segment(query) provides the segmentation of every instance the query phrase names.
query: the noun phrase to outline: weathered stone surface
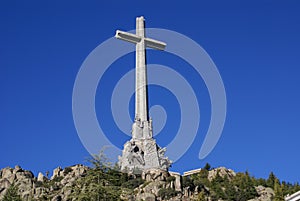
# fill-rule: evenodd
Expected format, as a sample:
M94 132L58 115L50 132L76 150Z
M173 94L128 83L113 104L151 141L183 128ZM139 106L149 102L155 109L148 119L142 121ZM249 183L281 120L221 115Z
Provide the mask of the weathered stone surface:
M169 173L170 172L159 169L148 169L143 171L141 176L143 177L141 178L147 181L166 181L167 177L169 177Z
M5 194L6 190L8 189L11 184L8 179L4 178L0 180L0 195L3 194Z
M17 180L19 180L25 178L30 178L30 179L34 178L34 177L33 173L29 171L23 171L25 170L17 172L14 174Z
M30 171L25 170L23 174L26 178L34 178L34 174Z
M5 167L7 168L2 169L2 178L8 178L12 176L13 174L13 169L9 167Z
M23 172L24 170L18 165L16 165L13 171L14 174L18 172Z
M138 139L134 140L132 139L129 141L125 143L124 148L122 154L122 156L119 156L119 167L120 165L122 171L133 172L136 170L140 170L140 172L147 169L152 169L154 168L163 170L167 171L170 165L171 165L171 161L166 157L164 156L165 150L166 149L163 149L158 146L153 138L149 138L151 139Z
M11 183L13 183L14 179L15 181L16 175L14 174L13 173L14 170L11 168L7 167L7 168L2 169L2 179L6 179Z
M79 164L71 167L73 171L75 177L79 176L85 173L86 173L86 172L88 168L85 166L81 164Z
M37 181L44 182L48 180L40 171L37 178Z
M208 178L211 181L216 177L217 173L222 177L224 178L226 174L229 180L231 180L234 176L235 178L236 174L233 170L225 168L226 167L220 167L209 171Z
M2 178L0 180L0 201L3 197L3 196L6 192L6 191L10 186L13 183L18 186L19 190L19 193L21 193L23 198L27 199L30 194L32 190L33 184L33 180L34 178L32 172L23 170L20 166L15 166L15 168L12 168L8 167L1 170L2 174Z
M56 195L58 196L53 197L51 201L62 201L62 196L60 195Z
M156 201L156 196L155 195L151 193L145 193L147 192L139 194L138 195L136 198L136 200L153 201Z
M175 197L168 200L169 201L189 201L189 199L182 199L180 195L177 197Z
M165 188L166 184L166 182L160 181L154 181L150 183L143 188L143 191L149 193L151 193L157 196L158 196L158 193L161 188Z
M19 166L12 168L8 167L0 170L1 174L0 183L0 201L12 183L18 186L19 192L21 196L24 200L35 200L44 199L41 197L45 196L51 197L53 201L59 201L57 200L65 201L71 193L70 189L68 189L68 186L72 186L78 177L80 177L85 174L88 169L88 167L79 164L63 169L59 167L53 170L53 174L52 178L56 180L54 182L48 179L41 173L39 173L36 179L31 171L24 170ZM51 186L48 182L52 182Z
M52 174L51 180L55 178L55 177L62 176L62 170L64 170L60 167L57 167L57 168L53 170L53 176Z
M269 188L270 187L265 187L260 185L260 186L255 187L256 190L259 195L260 196L254 199L248 200L251 201L272 201L273 196L275 195L273 189Z

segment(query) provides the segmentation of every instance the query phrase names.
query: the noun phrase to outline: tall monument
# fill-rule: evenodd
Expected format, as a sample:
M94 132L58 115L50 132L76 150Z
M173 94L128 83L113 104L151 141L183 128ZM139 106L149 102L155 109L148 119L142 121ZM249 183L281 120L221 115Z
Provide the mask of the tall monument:
M123 149L122 154L119 158L119 165L122 171L139 171L149 169L155 169L168 170L172 162L164 155L166 148L160 148L153 137L152 126L152 119L149 119L148 110L147 78L146 57L146 47L148 47L159 50L164 50L166 46L166 43L145 37L144 18L142 17L136 17L136 34L134 34L117 30L115 37L122 40L133 43L136 45L135 90L135 118L133 123L131 132L132 136L131 140L126 142Z

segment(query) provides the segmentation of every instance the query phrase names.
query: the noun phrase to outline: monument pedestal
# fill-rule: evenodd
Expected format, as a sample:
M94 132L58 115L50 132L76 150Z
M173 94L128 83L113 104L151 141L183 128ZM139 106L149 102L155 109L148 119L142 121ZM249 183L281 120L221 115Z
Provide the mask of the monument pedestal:
M133 125L132 134L133 138L129 141L124 144L124 148L121 156L119 156L119 164L121 171L130 172L135 172L139 173L143 170L156 168L167 171L172 162L168 158L164 156L166 149L159 147L156 143L155 139L152 138L152 124L150 119L150 122L146 121L142 123L136 120Z

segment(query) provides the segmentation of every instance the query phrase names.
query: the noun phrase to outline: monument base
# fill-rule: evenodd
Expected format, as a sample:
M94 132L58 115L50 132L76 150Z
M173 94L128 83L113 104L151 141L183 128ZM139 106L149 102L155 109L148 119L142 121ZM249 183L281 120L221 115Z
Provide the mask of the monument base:
M165 148L161 148L156 144L155 139L152 138L148 139L137 139L139 140L132 139L124 144L124 148L121 156L119 156L119 163L118 161L119 166L123 172L138 173L136 174L142 173L143 170L151 169L155 168L167 171L171 164L171 162L168 158L164 156L166 150Z

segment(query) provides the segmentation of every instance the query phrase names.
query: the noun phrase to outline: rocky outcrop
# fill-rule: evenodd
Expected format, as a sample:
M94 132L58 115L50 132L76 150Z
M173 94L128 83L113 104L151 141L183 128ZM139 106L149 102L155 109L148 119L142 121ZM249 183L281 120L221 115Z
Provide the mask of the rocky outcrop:
M37 181L44 182L48 180L48 178L44 176L40 171L37 178Z
M143 177L141 178L147 181L165 181L170 175L168 171L157 169L149 169L144 171L143 171L141 176Z
M75 165L64 169L60 168L56 168L53 172L53 176L49 179L40 172L37 177L34 177L33 173L29 171L23 169L19 166L12 168L8 167L1 170L0 173L0 199L1 201L7 190L12 184L18 187L19 193L24 200L36 200L40 199L57 201L62 200L67 197L70 193L70 189L68 187L73 185L77 178L81 177L87 171L88 167L81 165Z
M171 187L171 183L167 180L172 176L169 173L169 172L163 170L157 169L149 169L151 170L147 170L143 171L142 175L142 179L147 180L145 181L149 184L147 185L143 185L139 188L139 192L142 194L143 193L152 194L156 197L160 196L159 195L159 191L162 187L163 188Z
M255 187L256 190L259 196L260 197L258 197L254 199L248 200L251 201L272 201L273 196L275 195L273 189L269 188L270 187L265 187L260 185L260 186Z
M61 167L58 167L53 170L53 174L51 178L51 180L55 178L56 177L63 176L61 175L63 170Z
M229 180L231 180L234 176L235 178L236 174L233 170L225 168L226 167L221 167L217 168L210 170L208 176L208 178L211 182L217 175L218 173L223 179L226 175Z
M7 167L1 170L0 189L0 198L1 200L3 196L11 185L14 184L18 185L20 192L19 192L22 196L23 198L27 198L31 193L31 189L33 189L34 176L32 172L24 170L19 166L15 166L15 168L13 168Z
M32 172L25 170L18 166L14 168L7 167L1 170L0 171L0 201L12 184L18 187L18 192L25 201L30 200L68 201L73 200L70 196L74 190L77 180L86 176L89 169L88 167L81 165L76 165L64 168L59 167L53 170L53 175L49 178L41 173L40 172L36 178ZM206 200L214 200L210 196L212 192L211 186L207 187L202 185L186 186L186 183L183 188L182 177L179 173L156 169L147 169L149 170L144 170L140 176L144 181L144 183L130 191L126 191L126 189L122 189L121 198L128 201L143 200L153 201L160 200L176 201L203 200L203 195ZM217 175L232 180L237 174L232 170L221 167L208 171L207 180L212 181ZM271 201L274 196L274 191L270 188L262 186L254 187L259 195L255 198L248 201ZM137 175L128 175L134 177Z
M137 195L135 200L140 200L151 201L155 201L157 200L156 196L152 193L142 192L144 193L140 193Z

